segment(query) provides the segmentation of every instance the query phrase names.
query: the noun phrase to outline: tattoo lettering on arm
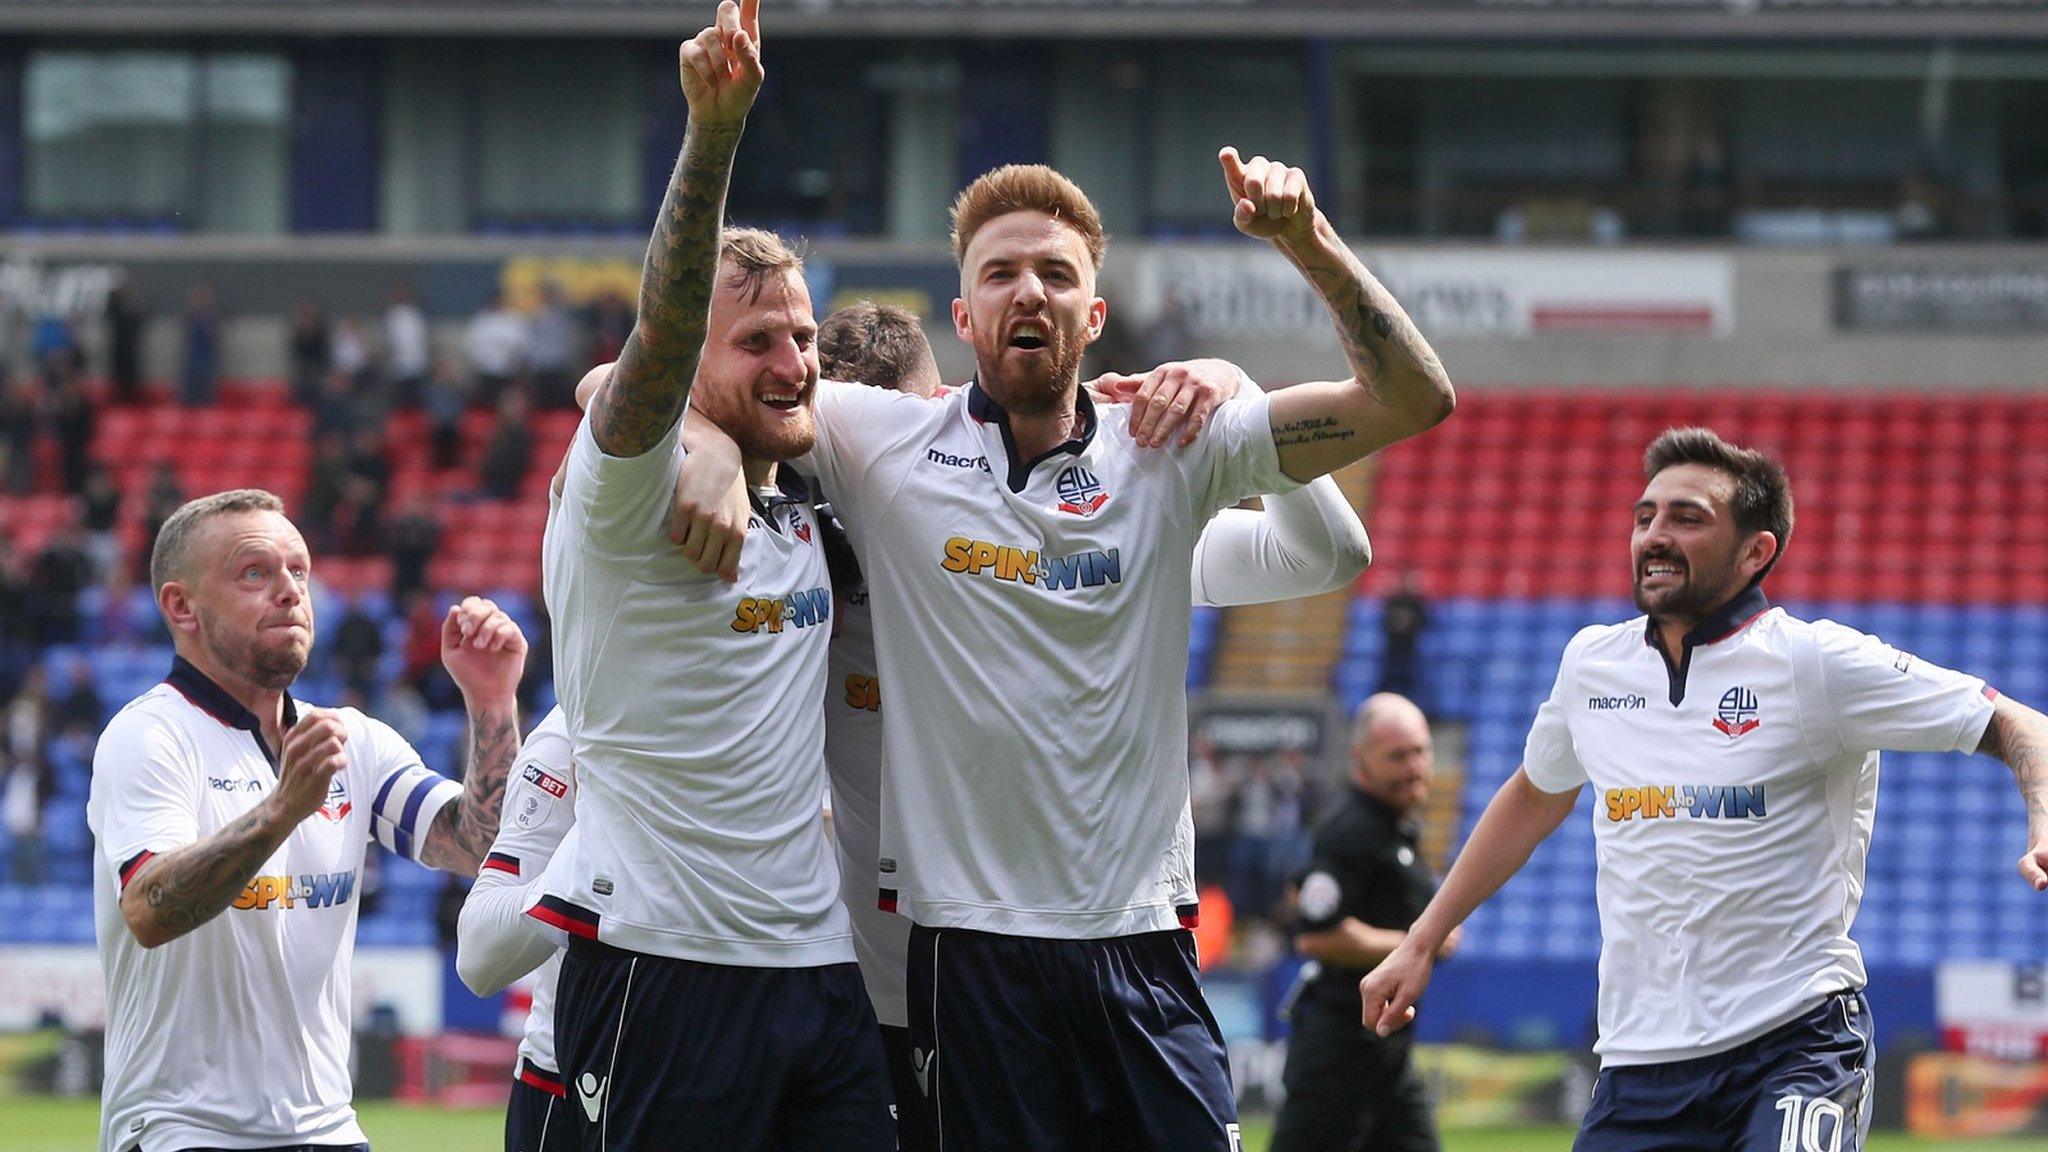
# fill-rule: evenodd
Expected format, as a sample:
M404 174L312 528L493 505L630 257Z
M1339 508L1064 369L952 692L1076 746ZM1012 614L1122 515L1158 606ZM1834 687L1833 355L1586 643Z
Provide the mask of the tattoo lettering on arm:
M615 457L639 456L653 447L681 417L704 342L719 250L720 230L731 167L741 134L741 125L707 128L691 123L645 259L637 320L608 379L591 400L591 427L601 449Z
M140 925L132 914L126 917L142 943L149 948L183 936L224 912L244 891L258 870L284 840L263 808L251 810L206 839L150 860L130 883L131 892L139 888L145 908ZM133 895L123 895L124 912L131 906Z
M1274 430L1274 443L1282 448L1313 443L1340 442L1354 439L1356 434L1352 429L1343 426L1343 422L1333 417L1318 417L1299 420L1283 424Z
M510 770L520 743L516 714L472 717L468 764L462 800L442 807L429 827L420 858L428 866L465 875L474 875L497 835Z
M2048 826L2048 717L2002 696L1978 748L1979 752L1996 757L2009 766L2021 791L2030 824Z

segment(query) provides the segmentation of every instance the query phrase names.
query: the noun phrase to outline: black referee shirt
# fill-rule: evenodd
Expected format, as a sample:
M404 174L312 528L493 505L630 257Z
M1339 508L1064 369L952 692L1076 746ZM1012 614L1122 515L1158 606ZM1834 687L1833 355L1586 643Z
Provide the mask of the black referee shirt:
M1421 913L1434 893L1437 878L1419 854L1420 821L1406 817L1351 783L1338 805L1315 829L1311 861L1299 889L1296 931L1314 932L1332 929L1349 916L1375 928L1406 930ZM1358 984L1368 970L1327 965L1304 990L1299 1006L1339 1012L1355 1020L1362 1010Z

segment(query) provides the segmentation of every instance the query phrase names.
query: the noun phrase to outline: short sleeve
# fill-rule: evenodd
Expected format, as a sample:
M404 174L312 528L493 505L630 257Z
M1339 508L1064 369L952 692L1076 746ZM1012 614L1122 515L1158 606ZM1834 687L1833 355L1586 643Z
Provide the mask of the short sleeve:
M203 772L173 726L139 708L130 707L118 715L101 736L94 751L91 797L92 828L99 848L123 887L150 857L197 841Z
M1296 902L1296 930L1305 933L1320 932L1334 928L1344 920L1347 903L1358 895L1347 891L1345 881L1349 871L1338 862L1318 857L1312 861L1299 885Z
M862 384L820 380L814 394L813 412L816 435L813 450L796 465L815 477L834 508L855 522L886 504L907 476L911 462L900 451L926 424L941 401Z
M1941 667L1899 650L1874 637L1829 621L1812 624L1825 700L1833 716L1842 746L1849 752L1892 751L1974 751L1982 739L1994 709L1995 695L1983 680Z
M381 722L360 714L362 745L356 752L371 781L373 837L382 845L401 856L417 861L424 849L427 829L443 807L461 798L461 785L424 766L418 753L397 732Z
M638 555L666 542L666 526L682 456L679 451L681 419L647 452L628 458L609 456L597 443L586 412L571 442L559 511L575 524L589 546L606 555Z
M575 821L575 795L570 742L557 710L527 737L511 769L499 832L479 871L478 885L527 882L542 873Z
M1522 770L1539 790L1554 794L1570 791L1588 782L1589 776L1577 755L1567 717L1570 686L1576 663L1575 656L1579 641L1575 640L1567 649L1551 693L1539 708L1525 743Z
M1215 410L1208 425L1184 453L1195 513L1203 521L1216 512L1252 496L1291 492L1302 485L1281 471L1278 450L1272 435L1268 395L1251 386Z

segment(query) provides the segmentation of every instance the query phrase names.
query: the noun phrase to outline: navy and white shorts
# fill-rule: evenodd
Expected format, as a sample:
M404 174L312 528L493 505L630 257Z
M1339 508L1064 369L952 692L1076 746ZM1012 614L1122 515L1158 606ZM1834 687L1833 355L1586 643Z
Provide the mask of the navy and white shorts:
M911 1058L920 1089L936 1103L940 1149L979 1152L1059 1152L1106 1149L1122 1152L1239 1152L1240 1140L1227 1057L1219 1028L1200 991L1192 934L1175 930L1096 940L1045 939L921 927L913 928L908 975Z
M1873 1053L1870 1012L1859 991L1831 994L1814 1011L1725 1053L1678 1062L1602 1069L1574 1149L1579 1152L1862 1152L1868 1127Z
M691 1147L733 1152L895 1152L889 1081L879 1030L858 967L853 963L801 968L757 968L709 964L634 953L577 937L563 956L557 1004L557 1051L566 1089L566 1106L577 1147L588 1152L637 1152Z

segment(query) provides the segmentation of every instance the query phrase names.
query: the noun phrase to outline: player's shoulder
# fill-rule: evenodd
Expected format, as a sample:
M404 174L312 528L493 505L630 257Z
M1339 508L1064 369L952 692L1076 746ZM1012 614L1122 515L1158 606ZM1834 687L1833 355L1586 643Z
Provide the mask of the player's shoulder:
M96 753L119 749L125 752L139 749L181 747L185 744L185 733L197 719L216 724L169 683L159 683L131 700L116 712L100 735L96 745Z
M964 400L967 389L952 389L931 399L891 389L855 382L820 379L816 386L814 406L817 412L831 418L887 420L893 423L905 421L927 421L940 418L956 409Z
M1646 644L1647 617L1639 616L1625 621L1587 625L1579 630L1566 645L1565 659L1611 659L1632 656Z

